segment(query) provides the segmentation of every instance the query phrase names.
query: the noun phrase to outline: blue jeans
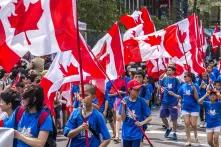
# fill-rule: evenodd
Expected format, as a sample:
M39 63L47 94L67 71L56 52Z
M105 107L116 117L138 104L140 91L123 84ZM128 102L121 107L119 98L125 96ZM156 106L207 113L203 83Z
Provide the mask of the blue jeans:
M140 147L140 141L142 140L139 139L137 140L123 140L123 147Z

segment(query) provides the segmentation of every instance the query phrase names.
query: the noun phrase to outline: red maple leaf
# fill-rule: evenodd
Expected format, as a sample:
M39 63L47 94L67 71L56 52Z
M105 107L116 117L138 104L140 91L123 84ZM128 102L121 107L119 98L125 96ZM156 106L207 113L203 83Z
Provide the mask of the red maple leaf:
M149 37L145 40L144 41L152 46L159 45L160 45L161 41L161 36L157 36L153 35L154 36L147 36Z
M110 63L110 56L107 52L107 42L105 41L100 52L96 55L96 57L102 66L105 70L106 72L106 65ZM105 56L103 55L106 54Z
M137 32L133 30L132 33L133 36L136 37L137 37L136 33Z
M74 75L79 74L78 70L77 66L76 68L73 64L70 64L68 67L67 65L67 69L66 71L62 64L58 64L60 65L60 69L64 76L65 77Z
M185 43L184 42L186 38L187 34L186 32L181 32L179 29L178 32L179 30L178 35L179 40L181 43Z
M15 28L15 32L14 35L21 34L19 33L24 32L25 34L26 39L29 45L31 44L27 36L26 31L31 30L36 30L38 29L37 24L43 13L43 10L41 6L41 0L40 0L33 4L31 2L30 4L27 10L27 12L24 4L24 0L18 0L17 3L14 3L15 7L15 14L17 15L13 15L9 17L9 21L11 25L12 28Z

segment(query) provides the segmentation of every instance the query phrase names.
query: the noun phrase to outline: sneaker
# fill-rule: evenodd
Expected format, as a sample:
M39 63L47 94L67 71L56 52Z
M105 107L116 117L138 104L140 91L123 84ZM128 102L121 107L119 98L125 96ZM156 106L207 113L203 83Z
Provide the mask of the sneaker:
M172 130L172 128L170 129L166 129L166 131L164 137L167 138Z
M205 127L205 123L202 121L200 124L200 128L204 128Z
M173 140L177 140L177 136L175 132L174 133L168 136L168 138L172 139Z

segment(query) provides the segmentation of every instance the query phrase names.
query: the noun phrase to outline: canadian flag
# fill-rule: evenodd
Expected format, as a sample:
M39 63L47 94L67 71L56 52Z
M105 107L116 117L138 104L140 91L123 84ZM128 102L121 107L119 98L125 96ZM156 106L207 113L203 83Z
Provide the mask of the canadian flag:
M76 0L66 0L65 3L59 0L5 0L0 2L0 34L1 42L0 40L1 48L0 63L5 69L9 71L18 60L25 54L30 51L32 55L39 56L45 55L57 52L62 51L70 50L74 48L76 49L76 44L70 44L70 41L67 36L71 34L72 38L71 42L76 42L77 37L76 20ZM9 58L12 61L8 61ZM5 63L9 62L9 64Z
M143 7L140 11L134 11L132 15L125 15L121 16L120 21L125 27L127 29L129 29L135 27L140 24L144 24L144 29L143 29L145 34L147 34L151 33L155 31L155 26L153 22L147 9L148 8Z
M111 80L116 79L120 76L125 73L125 69L123 55L123 48L121 36L118 24L117 22L113 24L113 25L108 31L108 32L104 37L99 40L92 50L93 53L99 62L103 69Z
M120 20L123 25L128 29L125 33L123 39L125 41L133 37L137 37L142 35L146 35L152 33L156 31L154 23L151 18L147 9L145 8L143 8L139 11L133 11L135 12L131 15L125 15L121 16Z
M136 37L135 38L124 41L124 52L125 64L127 64L130 62L138 62L161 58L170 58L173 56L183 57L183 53L181 49L181 45L179 41L179 38L177 34L178 30L176 26L170 26L166 28L147 35Z
M146 63L147 71L147 75L151 77L156 81L159 79L160 75L162 75L165 71L168 64L168 58L166 59L160 58L158 59L152 60L148 60Z
M80 81L80 74L79 64L72 54L72 51L65 51L63 52L58 52L56 56L48 71L41 81L41 85L44 89L45 95L46 96L45 100L45 104L46 104L50 107L48 108L53 108L54 94L52 97L51 95L60 89L62 86L63 85L75 82ZM90 76L90 74L89 73L83 72L84 81L85 80L87 79L85 78Z
M218 47L219 47L221 43L221 39L220 41L218 35L219 37L219 31L218 24L216 24L214 28L214 31L211 37L211 42L214 54L216 52L217 48Z
M123 37L123 41L129 40L130 39L134 39L132 38L137 37L145 35L143 29L143 24L140 24L135 27L129 29L124 33Z
M205 56L206 50L208 46L207 40L205 36L204 29L202 22L201 20L200 22L200 33L201 45L201 47L202 45L201 50L203 54L203 59Z

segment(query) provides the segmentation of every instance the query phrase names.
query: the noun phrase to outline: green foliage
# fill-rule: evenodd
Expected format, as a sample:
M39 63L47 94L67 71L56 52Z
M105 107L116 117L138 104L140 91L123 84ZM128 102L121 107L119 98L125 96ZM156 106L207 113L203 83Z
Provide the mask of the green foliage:
M168 26L169 25L173 24L172 20L169 20L165 18L160 20L161 19L157 19L159 18L155 16L151 16L151 17L155 24L156 30L159 30L164 28Z
M119 11L119 2L115 0L78 0L78 10L79 20L87 23L87 28L90 29L101 32L106 31L113 23L119 19L120 12Z

